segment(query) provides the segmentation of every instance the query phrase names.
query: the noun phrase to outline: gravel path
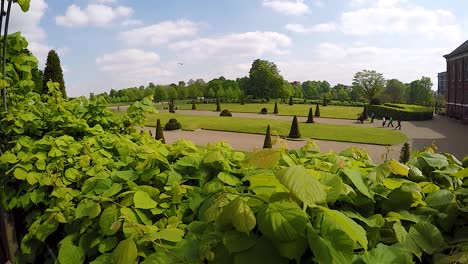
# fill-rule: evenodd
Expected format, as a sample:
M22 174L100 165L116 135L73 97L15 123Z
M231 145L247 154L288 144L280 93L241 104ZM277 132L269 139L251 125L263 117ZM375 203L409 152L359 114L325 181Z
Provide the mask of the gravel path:
M468 125L462 125L456 120L441 116L435 115L433 120L425 121L402 121L402 132L407 136L412 149L421 149L433 143L437 145L440 152L449 152L461 159L468 154ZM183 138L190 140L199 145L203 145L224 140L236 149L250 151L255 148L261 148L263 144L264 136L260 135L217 131L200 130L195 131L165 131L164 134L167 142L171 143ZM315 140L323 152L334 151L339 152L351 146L367 149L375 162L380 162L388 151L388 157L398 159L400 150L403 144L396 145L389 147L390 153L385 146L321 140ZM320 123L374 127L384 129L393 129L388 127L383 128L380 120L375 120L374 124L367 121L363 124L358 124L355 120L322 118L314 118L315 122ZM282 120L292 120L292 116L265 115L250 113L233 113L233 116L247 118L264 118ZM178 110L175 112L186 115L195 115L218 116L220 112L208 111ZM284 140L289 148L297 148L302 146L307 142L304 140L300 141ZM306 117L298 117L298 121L302 122L306 120ZM147 128L152 129L154 133L154 128Z

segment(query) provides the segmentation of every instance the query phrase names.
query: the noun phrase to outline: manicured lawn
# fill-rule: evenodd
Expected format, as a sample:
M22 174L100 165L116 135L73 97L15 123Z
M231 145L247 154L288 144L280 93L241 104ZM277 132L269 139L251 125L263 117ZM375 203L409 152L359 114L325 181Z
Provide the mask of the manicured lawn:
M319 105L321 117L331 118L352 119L356 119L363 110L363 107L345 106L325 106ZM236 112L259 113L263 107L268 109L269 113L273 113L274 109L274 103L268 103L246 104L243 105L230 103L228 104L221 104L221 109L227 109L232 112ZM291 106L287 104L278 104L279 115L284 115L291 116L295 115L300 116L307 116L310 106L315 114L316 105L306 104L296 104ZM212 111L216 110L216 104L196 104L197 110L205 110ZM190 110L193 104L179 103L178 105L176 101L176 106L183 110ZM157 107L161 110L161 105Z
M145 126L155 126L157 118L161 119L162 126L171 118L175 118L181 123L184 130L191 130L202 129L226 131L246 133L264 134L269 123L273 135L288 136L291 124L291 122L278 120L249 118L206 116L198 116L178 114L163 113L160 113L149 116ZM399 131L381 128L373 128L348 125L337 125L316 123L312 124L300 123L300 130L303 138L308 138L349 142L374 144L381 145L392 145L401 143L407 140L407 137Z

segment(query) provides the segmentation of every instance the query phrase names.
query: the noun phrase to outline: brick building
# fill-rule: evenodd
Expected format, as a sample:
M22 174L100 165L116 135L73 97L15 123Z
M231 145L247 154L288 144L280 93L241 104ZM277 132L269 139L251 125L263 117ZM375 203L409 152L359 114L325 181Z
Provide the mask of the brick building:
M446 95L447 101L447 107L446 111L447 115L461 120L465 123L468 123L468 39L460 46L450 53L444 56L447 62L447 91Z
M442 72L438 73L438 85L437 94L444 95L446 95L447 87L447 72Z

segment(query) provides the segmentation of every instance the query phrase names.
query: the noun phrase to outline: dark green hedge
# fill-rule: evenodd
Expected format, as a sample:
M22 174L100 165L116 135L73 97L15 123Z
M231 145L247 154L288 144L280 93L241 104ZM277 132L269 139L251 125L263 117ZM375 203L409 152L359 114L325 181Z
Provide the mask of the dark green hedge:
M387 118L391 117L395 120L400 119L403 121L412 121L429 120L433 118L433 112L431 108L423 108L423 107L416 109L405 108L404 106L396 105L385 104L385 105L367 105L368 116L373 112L376 118L381 118L384 116Z

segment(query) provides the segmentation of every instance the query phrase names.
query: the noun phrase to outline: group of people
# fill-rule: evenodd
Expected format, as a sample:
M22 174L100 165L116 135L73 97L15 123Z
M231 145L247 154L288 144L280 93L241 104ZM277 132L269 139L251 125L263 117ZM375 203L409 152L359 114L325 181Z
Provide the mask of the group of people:
M390 116L388 119L388 124L387 121L386 116L383 116L382 119L382 127L386 127L384 126L387 125L387 127L394 127L393 122L393 118ZM397 126L394 128L401 130L401 120L399 117L397 120ZM375 114L373 113L371 113L370 118L371 116L371 120L370 123L374 123Z

